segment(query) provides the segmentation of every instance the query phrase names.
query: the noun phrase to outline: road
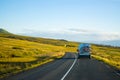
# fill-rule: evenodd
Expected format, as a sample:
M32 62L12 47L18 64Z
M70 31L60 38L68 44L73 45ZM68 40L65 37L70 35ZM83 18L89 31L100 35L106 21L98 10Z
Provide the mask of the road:
M94 59L89 59L85 58L77 59L75 57L76 55L72 53L66 53L66 55L61 59L56 60L54 61L41 66L24 72L16 75L14 76L9 77L6 79L3 80L120 80L120 76L117 74L116 73L112 68L105 64L101 62Z

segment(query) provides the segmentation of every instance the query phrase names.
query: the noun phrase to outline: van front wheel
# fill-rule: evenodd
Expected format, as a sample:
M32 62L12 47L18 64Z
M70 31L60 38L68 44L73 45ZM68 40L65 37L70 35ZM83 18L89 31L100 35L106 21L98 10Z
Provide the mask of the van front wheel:
M89 54L89 59L91 59L91 56Z

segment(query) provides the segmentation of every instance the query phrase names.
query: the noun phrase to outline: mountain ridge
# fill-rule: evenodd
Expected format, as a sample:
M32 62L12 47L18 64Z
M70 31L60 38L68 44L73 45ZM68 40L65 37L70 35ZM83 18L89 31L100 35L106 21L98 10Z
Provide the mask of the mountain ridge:
M0 33L3 34L11 34L11 33L4 29L0 28Z
M32 42L44 43L44 44L54 44L54 45L60 45L60 44L63 45L63 43L68 43L66 42L67 40L62 40L63 43L61 43L61 39L43 38L43 37L38 37L38 36L37 37L33 37L34 35L31 34L32 36L29 36L29 35L28 36L24 36L24 34L20 35L13 34L9 32L7 30L0 28L0 37L13 38L13 39L28 40L28 41L32 41ZM94 41L94 42L93 41L88 41L89 43L93 43L93 44L108 45L108 46L120 47L120 40L109 40L109 41ZM59 44L56 44L56 42L59 43ZM72 41L72 42L76 42L76 41ZM86 41L85 43L87 43ZM44 36L45 36L45 33ZM84 42L84 41L81 41ZM78 41L77 42L78 42Z
M43 43L43 44L51 44L51 45L56 45L56 46L64 46L65 44L72 44L72 43L76 44L77 42L73 42L73 41L61 40L61 39L58 40L58 39L51 39L51 38L42 38L42 37L31 37L31 36L16 35L16 34L9 33L9 32L3 29L1 30L1 32L0 32L0 37L4 37L4 38L10 38L10 39L27 40L27 41L31 41L31 42ZM6 34L5 31L6 31ZM4 32L4 33L3 33Z

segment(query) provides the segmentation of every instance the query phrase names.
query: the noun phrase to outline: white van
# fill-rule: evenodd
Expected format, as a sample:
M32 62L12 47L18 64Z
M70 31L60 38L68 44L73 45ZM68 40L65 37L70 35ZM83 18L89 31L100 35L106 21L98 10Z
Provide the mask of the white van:
M90 49L91 51L90 46L91 48L90 44L86 43L83 43L79 45L77 50L78 54L78 58L82 57L86 57L91 58L91 54Z

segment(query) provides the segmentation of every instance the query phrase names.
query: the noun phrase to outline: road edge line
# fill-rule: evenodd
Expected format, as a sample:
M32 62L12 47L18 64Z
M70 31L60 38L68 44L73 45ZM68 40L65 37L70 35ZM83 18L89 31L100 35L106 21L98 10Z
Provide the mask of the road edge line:
M75 59L72 65L69 69L60 80L64 80L65 78L69 73L75 64L77 60L77 58L75 54Z

